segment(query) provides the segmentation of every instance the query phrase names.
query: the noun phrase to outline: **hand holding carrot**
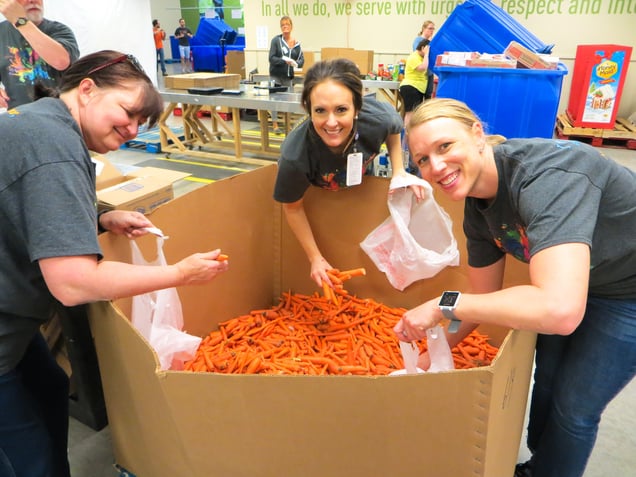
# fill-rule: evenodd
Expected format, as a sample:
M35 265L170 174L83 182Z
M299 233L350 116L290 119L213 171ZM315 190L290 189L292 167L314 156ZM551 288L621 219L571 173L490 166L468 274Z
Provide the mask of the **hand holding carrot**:
M322 282L323 293L325 298L329 301L335 304L340 303L336 295L338 294L342 295L347 293L343 285L344 281L356 276L361 276L366 275L366 270L363 268L350 269L352 270L341 271L337 269L331 269L326 272L331 284L331 286L325 281Z
M226 256L220 253L219 248L213 251L202 253L196 253L187 257L175 264L181 276L182 285L201 284L209 282L221 273L226 272L229 268L229 263Z
M313 280L321 287L323 282L327 282L330 286L332 285L327 273L327 271L333 269L333 268L327 261L324 257L321 256L311 261L311 270L310 275Z

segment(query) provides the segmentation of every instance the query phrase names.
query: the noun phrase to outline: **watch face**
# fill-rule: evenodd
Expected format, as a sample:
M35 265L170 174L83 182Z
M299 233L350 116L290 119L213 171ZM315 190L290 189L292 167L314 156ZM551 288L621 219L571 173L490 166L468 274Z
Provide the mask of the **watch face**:
M24 26L28 21L28 19L24 17L19 17L15 23L16 26Z
M447 291L445 292L444 292L439 302L439 306L451 307L455 306L460 295L460 292L454 291Z

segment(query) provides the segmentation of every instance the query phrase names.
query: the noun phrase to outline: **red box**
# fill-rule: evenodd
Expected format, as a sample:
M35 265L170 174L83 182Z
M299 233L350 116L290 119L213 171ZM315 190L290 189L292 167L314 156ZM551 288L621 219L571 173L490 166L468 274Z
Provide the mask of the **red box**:
M632 47L610 44L603 45L579 45L577 49L569 100L566 112L569 119L573 126L607 129L613 129L624 84L631 56Z

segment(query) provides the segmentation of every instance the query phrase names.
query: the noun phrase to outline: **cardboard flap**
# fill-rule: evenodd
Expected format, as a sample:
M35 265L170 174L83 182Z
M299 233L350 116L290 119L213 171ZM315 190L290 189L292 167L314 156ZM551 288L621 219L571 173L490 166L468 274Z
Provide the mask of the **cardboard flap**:
M96 186L97 190L109 187L120 182L123 177L122 173L104 156L100 155L91 155L92 160L96 168Z

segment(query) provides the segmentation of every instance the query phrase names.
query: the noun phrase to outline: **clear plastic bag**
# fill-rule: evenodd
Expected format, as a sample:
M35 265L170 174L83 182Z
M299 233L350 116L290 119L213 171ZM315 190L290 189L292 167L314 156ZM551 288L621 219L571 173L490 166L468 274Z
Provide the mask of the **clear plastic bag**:
M449 216L434 199L431 186L424 180L410 174L406 176L396 176L391 182L388 204L390 216L369 234L360 245L373 261L380 271L384 272L392 286L401 291L414 282L418 280L432 277L447 266L455 266L459 264L459 251L452 230L452 222ZM408 185L421 185L426 191L424 200L418 202Z
M181 370L185 361L193 358L201 341L200 337L190 335L182 331L183 325L183 319L181 303L176 288L167 288L133 297L131 321L133 325L151 345L159 357L161 370ZM157 236L156 240L157 246L157 258L153 261L147 262L134 240L131 240L132 258L132 264L142 265L161 266L167 264L163 251L163 245L165 238Z

